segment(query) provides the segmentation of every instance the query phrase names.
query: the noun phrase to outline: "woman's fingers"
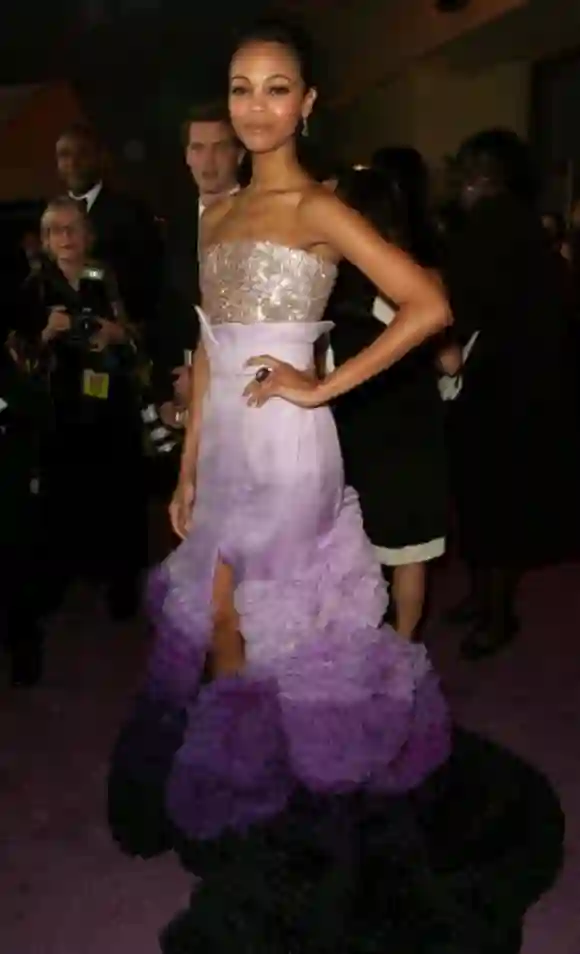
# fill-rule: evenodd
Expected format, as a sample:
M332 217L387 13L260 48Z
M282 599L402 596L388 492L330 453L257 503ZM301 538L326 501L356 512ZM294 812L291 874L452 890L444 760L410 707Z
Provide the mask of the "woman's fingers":
M269 355L252 356L246 363L246 367L265 367L272 371L283 363L279 360Z
M248 400L248 405L258 407L262 406L268 399L275 395L277 386L277 376L275 370L269 374L261 381L255 379L250 382L244 390L244 395Z

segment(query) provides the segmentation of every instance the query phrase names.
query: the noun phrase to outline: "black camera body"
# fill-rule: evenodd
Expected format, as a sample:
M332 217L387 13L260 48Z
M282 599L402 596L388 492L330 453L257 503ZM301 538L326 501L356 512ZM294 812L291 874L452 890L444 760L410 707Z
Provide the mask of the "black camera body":
M87 309L83 310L70 316L71 325L70 326L70 332L71 336L78 340L83 342L90 338L98 331L100 326L97 316Z
M84 270L79 285L79 293L80 307L78 311L71 315L71 336L81 343L86 343L100 328L99 320L113 317L111 304L105 280L104 270L97 266L87 266Z

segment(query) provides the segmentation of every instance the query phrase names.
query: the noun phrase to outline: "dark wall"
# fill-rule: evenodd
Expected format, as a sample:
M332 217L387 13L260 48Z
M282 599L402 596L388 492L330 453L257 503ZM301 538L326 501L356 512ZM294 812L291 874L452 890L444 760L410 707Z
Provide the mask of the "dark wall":
M531 133L539 164L547 181L547 191L546 202L563 206L571 197L580 195L580 125L578 121L578 108L580 101L580 49L565 56L538 64L534 71L533 84L533 108Z
M179 138L180 123L190 104L225 93L228 54L236 32L243 23L252 20L270 5L262 0L244 0L240 5L202 5L190 0L58 0L53 4L39 4L36 14L18 4L0 4L0 81L23 82L33 79L66 79L72 81L86 113L99 129L114 156L115 170L127 186L146 194L160 212L180 195L187 182ZM320 107L312 127L312 138L330 142L333 126Z
M184 4L173 0L164 0L162 11L125 15L97 25L84 40L82 54L74 64L75 84L87 111L100 129L120 162L121 171L133 187L144 190L162 206L179 192L184 176L179 137L180 124L190 104L225 93L228 54L236 24L230 20L227 25L197 12L195 3ZM128 143L138 155L132 160L125 157ZM251 16L252 3L244 3L244 16Z

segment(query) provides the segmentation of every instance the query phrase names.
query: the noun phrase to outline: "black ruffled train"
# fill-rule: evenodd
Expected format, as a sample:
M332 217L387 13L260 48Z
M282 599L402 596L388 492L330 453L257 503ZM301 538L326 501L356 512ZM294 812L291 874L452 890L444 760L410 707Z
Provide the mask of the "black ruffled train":
M163 954L353 954L516 954L521 950L523 917L528 909L553 884L563 860L564 820L557 797L543 776L509 752L468 732L457 730L451 760L413 793L400 798L370 798L362 794L321 799L304 793L297 796L286 813L269 824L211 842L186 842L162 820L161 802L155 796L140 815L135 793L126 789L127 782L112 772L109 793L109 814L113 833L127 852L149 855L171 846L177 850L185 866L203 879L193 893L190 908L176 916L160 936Z

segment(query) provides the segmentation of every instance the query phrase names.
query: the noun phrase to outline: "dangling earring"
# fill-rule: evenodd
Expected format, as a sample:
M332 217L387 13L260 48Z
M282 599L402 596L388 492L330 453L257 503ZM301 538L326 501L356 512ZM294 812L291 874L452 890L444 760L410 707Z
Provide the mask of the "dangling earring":
M303 117L302 122L302 126L301 133L303 137L308 137L309 133L308 125L308 121L306 117Z

